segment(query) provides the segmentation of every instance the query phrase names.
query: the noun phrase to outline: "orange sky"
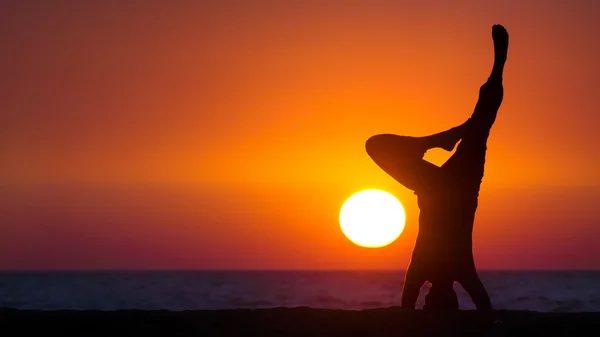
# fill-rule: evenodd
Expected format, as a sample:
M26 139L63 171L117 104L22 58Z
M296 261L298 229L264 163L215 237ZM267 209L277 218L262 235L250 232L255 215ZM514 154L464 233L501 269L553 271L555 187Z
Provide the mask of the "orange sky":
M140 2L74 1L4 2L0 8L0 40L6 48L0 55L0 156L0 269L140 268L347 269L389 269L406 267L417 229L416 197L379 170L364 151L364 140L376 133L427 135L457 125L469 117L492 64L491 24L502 23L512 36L505 76L505 99L489 141L486 170L475 227L475 255L479 268L600 268L599 154L599 68L600 5L594 1L286 1L180 1L170 4L157 0ZM359 248L343 237L337 222L340 205L349 195L363 188L380 188L394 193L406 207L408 221L403 235L390 246L380 249ZM439 164L450 155L441 150L428 153L428 158Z

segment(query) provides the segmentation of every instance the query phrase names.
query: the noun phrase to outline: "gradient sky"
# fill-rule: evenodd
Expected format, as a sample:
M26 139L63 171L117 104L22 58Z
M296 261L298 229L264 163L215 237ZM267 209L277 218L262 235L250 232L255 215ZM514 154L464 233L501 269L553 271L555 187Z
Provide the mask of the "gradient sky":
M0 269L224 269L403 269L407 265L417 229L416 197L377 168L364 151L364 140L376 133L427 135L461 123L472 114L480 85L487 79L492 63L491 24L501 23L509 30L511 41L505 75L505 98L489 141L487 163L474 232L476 264L482 269L567 269L600 268L600 148L600 84L600 45L600 4L596 1L447 1L443 0L351 1L16 1L0 1L0 150ZM378 250L355 246L341 234L337 219L342 202L351 194L365 188L380 188L395 194L407 208L406 230L394 244ZM440 165L450 154L434 150L426 157Z

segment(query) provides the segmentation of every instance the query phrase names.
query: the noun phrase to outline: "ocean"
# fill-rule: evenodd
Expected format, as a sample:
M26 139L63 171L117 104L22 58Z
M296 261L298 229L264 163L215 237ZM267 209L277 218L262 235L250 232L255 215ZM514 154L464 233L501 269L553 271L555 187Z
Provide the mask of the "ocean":
M0 307L49 310L70 309L78 310L157 309L182 310L252 308L289 307L307 306L316 308L349 309L353 310L397 306L400 302L404 272L400 271L100 271L94 272L88 271L66 272L0 272ZM496 309L510 309L549 312L567 312L600 311L600 271L481 271L480 275ZM462 309L474 309L473 304L460 285L455 285ZM417 307L422 307L425 298L422 291Z

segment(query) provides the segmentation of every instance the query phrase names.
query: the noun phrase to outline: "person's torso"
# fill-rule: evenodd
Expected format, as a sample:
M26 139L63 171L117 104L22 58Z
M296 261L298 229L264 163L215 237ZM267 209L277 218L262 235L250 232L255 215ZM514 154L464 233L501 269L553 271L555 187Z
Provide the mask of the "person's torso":
M447 180L442 184L429 188L426 192L418 194L419 218L419 230L417 238L417 244L421 250L426 249L431 254L470 254L472 249L472 234L475 215L478 203L479 184L463 184L458 180Z

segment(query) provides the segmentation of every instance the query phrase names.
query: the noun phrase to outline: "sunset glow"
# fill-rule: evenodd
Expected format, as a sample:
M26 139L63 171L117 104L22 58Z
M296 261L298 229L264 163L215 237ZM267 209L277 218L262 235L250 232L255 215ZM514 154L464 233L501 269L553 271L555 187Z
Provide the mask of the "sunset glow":
M473 233L473 250L479 269L600 269L600 211L600 152L599 71L600 1L482 1L478 0L384 1L327 0L317 1L163 1L70 1L12 1L0 7L2 40L7 47L0 56L0 269L403 269L408 265L417 234L419 210L416 195L386 174L365 152L365 140L380 132L422 137L460 124L470 116L493 62L492 23L503 23L512 36L504 78L505 97L489 139L483 179ZM340 207L352 194L375 186L394 195L406 210L406 226L394 243L377 249L366 249L350 243L339 227ZM440 149L431 149L424 157L439 166L452 154Z

